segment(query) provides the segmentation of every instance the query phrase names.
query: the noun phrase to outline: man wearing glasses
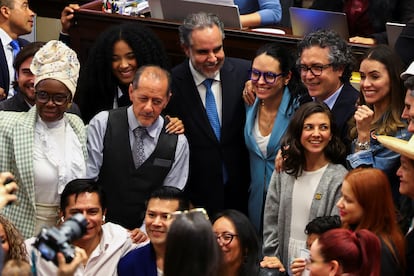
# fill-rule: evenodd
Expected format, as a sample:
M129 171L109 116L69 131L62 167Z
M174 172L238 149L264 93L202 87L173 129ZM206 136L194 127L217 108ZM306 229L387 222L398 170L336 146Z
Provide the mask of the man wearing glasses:
M338 34L332 31L321 30L307 35L298 45L299 58L297 62L302 81L307 88L309 94L314 100L321 101L327 104L332 111L337 128L341 131L340 136L346 145L350 145L348 134L347 122L355 114L355 104L359 96L359 92L350 84L350 79L354 65L352 52L346 41L341 38Z
M162 186L152 193L147 203L147 207L144 222L146 230L150 243L143 247L133 250L120 260L118 266L118 275L129 275L152 276L163 275L158 273L163 271L167 236L168 230L172 222L174 212L185 210L189 209L189 203L180 190L174 187L166 186Z

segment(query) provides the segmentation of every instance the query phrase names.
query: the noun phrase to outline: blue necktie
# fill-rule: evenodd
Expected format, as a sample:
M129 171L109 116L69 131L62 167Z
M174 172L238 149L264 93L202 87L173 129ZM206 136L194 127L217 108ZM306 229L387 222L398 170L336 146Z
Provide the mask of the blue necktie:
M13 52L13 61L14 59L19 52L20 50L20 46L18 42L18 40L13 40L9 43L12 48Z
M211 89L212 82L215 81L212 79L205 79L202 84L206 87L206 91L205 106L207 115L210 122L210 124L218 140L220 140L221 128L217 110L215 99Z
M217 110L215 99L211 89L211 86L214 80L212 79L204 79L203 84L206 88L206 98L205 100L206 112L211 125L218 140L220 141L221 129L220 123ZM228 180L228 175L224 163L222 163L223 179L223 183L226 184Z

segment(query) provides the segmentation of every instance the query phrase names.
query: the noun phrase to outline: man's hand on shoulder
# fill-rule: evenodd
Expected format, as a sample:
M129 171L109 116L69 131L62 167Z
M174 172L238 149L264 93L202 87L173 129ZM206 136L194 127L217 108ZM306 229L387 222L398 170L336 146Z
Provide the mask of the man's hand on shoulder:
M128 231L133 242L135 243L139 243L146 242L148 239L147 234L142 231L138 228L134 228L136 229L128 230Z

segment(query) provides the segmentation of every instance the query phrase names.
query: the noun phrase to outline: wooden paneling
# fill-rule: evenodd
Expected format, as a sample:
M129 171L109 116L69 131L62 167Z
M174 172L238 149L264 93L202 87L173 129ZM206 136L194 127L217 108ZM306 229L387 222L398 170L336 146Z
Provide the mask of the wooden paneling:
M101 1L97 1L84 4L79 11L75 13L75 25L70 31L72 43L72 47L78 52L81 62L87 58L88 51L90 47L100 33L111 25L129 22L136 22L139 24L143 24L153 30L162 40L173 65L180 63L184 58L184 54L180 46L178 36L178 27L181 22L176 22L146 18L126 16L114 14L106 14L101 11ZM290 35L281 35L267 34L244 30L226 29L225 32L224 48L227 56L238 57L248 59L252 59L256 51L260 45L270 42L275 42L293 49L301 38ZM358 61L364 52L370 46L352 44L353 52Z

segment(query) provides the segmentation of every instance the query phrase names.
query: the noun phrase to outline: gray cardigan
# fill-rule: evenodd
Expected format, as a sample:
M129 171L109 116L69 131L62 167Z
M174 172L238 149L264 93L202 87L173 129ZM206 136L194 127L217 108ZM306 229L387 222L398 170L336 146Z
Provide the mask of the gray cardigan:
M293 176L289 175L284 172L280 173L274 172L270 182L265 204L264 214L263 237L263 252L264 256L274 256L278 257L286 268L289 266L288 254L288 245L290 234L292 197L293 187L295 180ZM338 211L336 207L336 203L339 199L341 195L341 184L347 171L341 164L329 164L322 176L320 182L317 186L311 207L308 222L319 216L337 215Z

